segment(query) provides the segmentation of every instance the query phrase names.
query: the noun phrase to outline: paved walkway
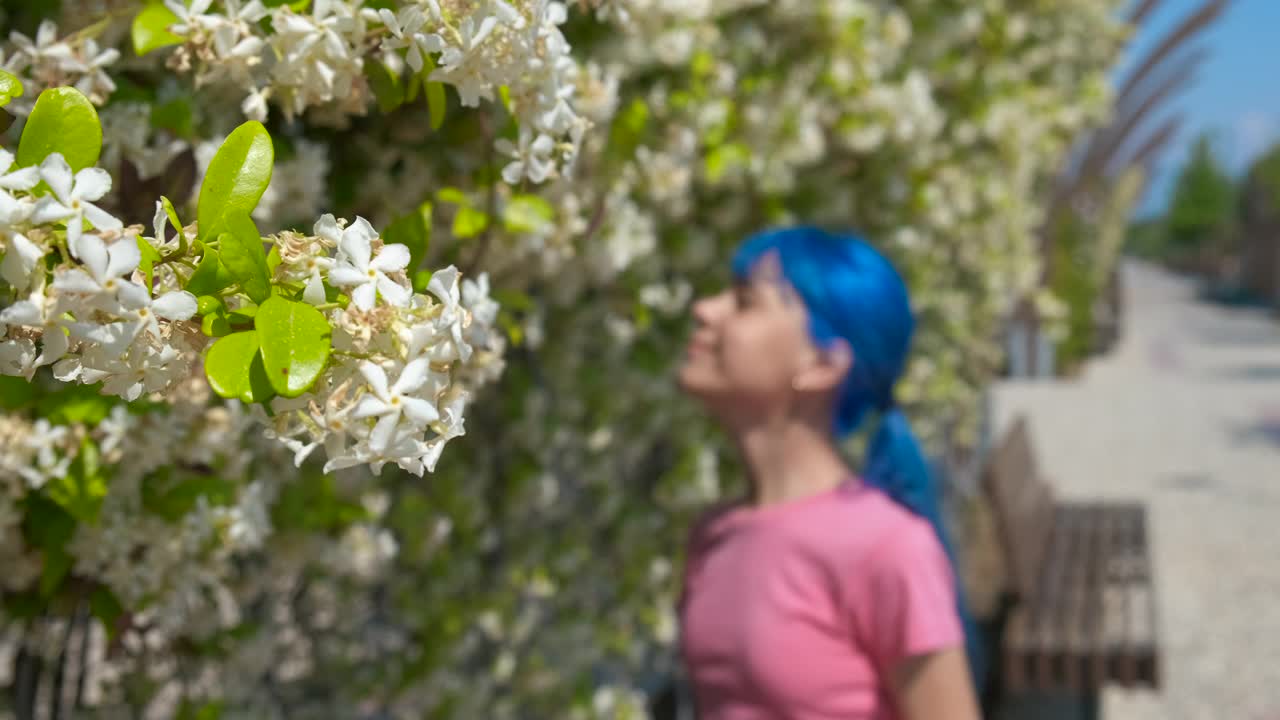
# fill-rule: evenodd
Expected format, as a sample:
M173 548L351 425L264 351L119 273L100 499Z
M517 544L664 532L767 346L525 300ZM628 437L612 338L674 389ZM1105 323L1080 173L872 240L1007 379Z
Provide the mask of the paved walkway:
M1001 433L1018 412L1029 414L1037 451L1047 475L1063 496L1138 498L1149 506L1166 687L1159 694L1110 689L1103 696L1102 715L1105 720L1280 720L1280 323L1258 312L1221 307L1198 301L1189 282L1144 264L1131 263L1125 267L1127 310L1123 339L1111 355L1094 361L1077 381L1005 382L995 389L993 399L994 429Z

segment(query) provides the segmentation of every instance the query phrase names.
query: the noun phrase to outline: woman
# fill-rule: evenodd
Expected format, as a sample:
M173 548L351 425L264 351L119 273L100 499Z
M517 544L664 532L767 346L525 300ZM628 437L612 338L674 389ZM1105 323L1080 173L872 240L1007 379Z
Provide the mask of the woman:
M811 227L764 232L745 241L734 259L735 288L695 303L696 325L679 378L683 390L703 403L736 443L750 481L750 497L708 513L692 530L680 609L682 646L701 720L830 719L970 720L979 716L965 646L964 616L928 468L903 414L894 404L893 388L903 369L914 326L905 285L888 261L861 239L835 236ZM862 427L874 415L879 417L863 474L854 474L837 449L837 441Z

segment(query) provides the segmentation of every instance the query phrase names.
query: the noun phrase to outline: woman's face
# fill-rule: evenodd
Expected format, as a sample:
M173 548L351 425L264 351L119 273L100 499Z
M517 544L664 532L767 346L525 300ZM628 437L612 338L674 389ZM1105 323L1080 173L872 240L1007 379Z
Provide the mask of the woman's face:
M771 416L785 409L794 397L796 380L818 353L809 333L807 312L802 301L785 281L772 258L765 258L749 279L715 295L698 300L693 307L695 325L679 375L680 386L688 394L701 400L712 413L735 424Z

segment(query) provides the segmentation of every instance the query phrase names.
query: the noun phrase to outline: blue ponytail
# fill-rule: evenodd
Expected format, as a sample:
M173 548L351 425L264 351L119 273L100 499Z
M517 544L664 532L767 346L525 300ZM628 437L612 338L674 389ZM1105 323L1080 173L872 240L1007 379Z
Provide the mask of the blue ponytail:
M939 538L953 568L958 568L954 548L942 519L938 494L929 465L904 413L896 407L889 407L881 416L880 425L871 442L863 474L864 481L880 489L901 505L928 521ZM966 652L975 684L979 689L983 687L985 676L985 657L979 635L957 576L957 611L964 628L966 643Z
M864 480L931 524L955 569L955 553L943 523L932 471L904 413L895 406L893 388L904 369L915 324L905 283L888 259L859 237L834 235L814 227L797 227L763 232L744 240L732 261L736 277L746 280L759 261L767 255L775 255L785 278L803 300L809 315L811 333L819 347L827 347L837 340L848 342L855 360L838 398L833 431L838 438L859 430L867 414L878 411L881 421L867 453ZM985 670L979 639L965 601L957 573L957 610L965 628L967 653L975 682L981 689Z

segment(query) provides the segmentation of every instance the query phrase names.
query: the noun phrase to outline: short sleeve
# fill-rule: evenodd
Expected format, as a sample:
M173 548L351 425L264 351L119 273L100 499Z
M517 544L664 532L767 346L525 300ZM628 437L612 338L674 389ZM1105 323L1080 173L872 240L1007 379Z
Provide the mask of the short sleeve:
M956 604L955 574L937 536L927 523L912 517L913 522L891 533L872 553L869 565L869 597L865 599L872 609L866 617L865 639L876 666L886 673L906 658L963 645L964 639Z

